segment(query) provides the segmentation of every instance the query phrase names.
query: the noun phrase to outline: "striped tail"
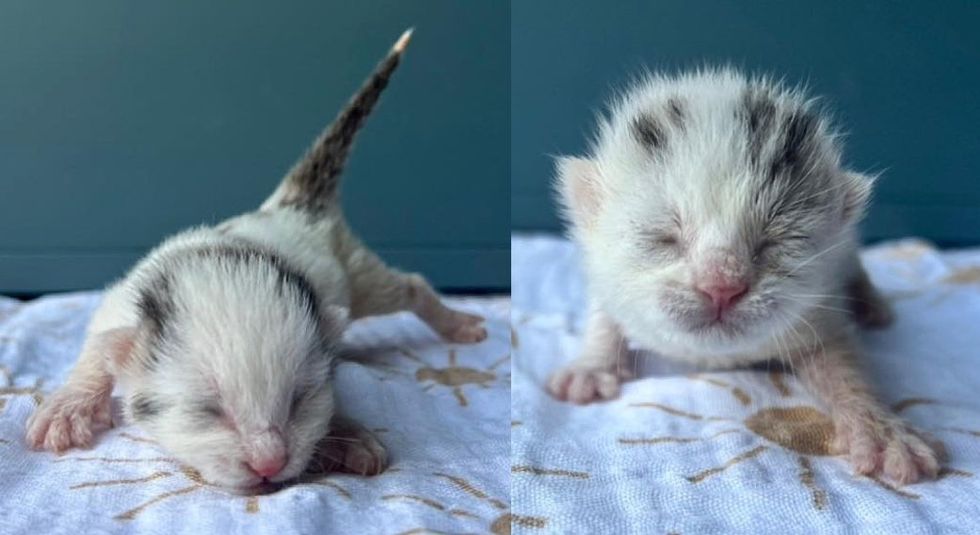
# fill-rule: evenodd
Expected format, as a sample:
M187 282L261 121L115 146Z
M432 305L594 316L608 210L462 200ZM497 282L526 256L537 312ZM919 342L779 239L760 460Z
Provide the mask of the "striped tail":
M293 206L307 211L318 212L327 209L337 197L341 174L357 132L361 129L399 63L414 30L405 31L346 106L317 139L301 160L296 163L273 194L262 205L262 210L285 206Z

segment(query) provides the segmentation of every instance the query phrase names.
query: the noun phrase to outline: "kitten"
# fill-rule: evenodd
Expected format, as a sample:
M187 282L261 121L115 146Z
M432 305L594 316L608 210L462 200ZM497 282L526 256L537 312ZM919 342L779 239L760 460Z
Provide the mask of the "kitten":
M794 369L808 388L828 406L835 428L834 446L862 474L883 474L904 484L938 476L942 445L907 425L874 397L858 368L860 352L855 325L882 326L890 323L892 311L870 282L859 261L856 227L872 190L873 178L842 168L838 134L800 89L789 89L766 78L749 78L729 68L675 76L651 75L615 100L607 117L601 118L589 156L559 158L557 185L573 238L583 251L591 310L580 357L552 377L547 388L559 399L580 403L617 397L620 383L628 377L623 364L628 342L670 358L709 367L722 368L780 359Z

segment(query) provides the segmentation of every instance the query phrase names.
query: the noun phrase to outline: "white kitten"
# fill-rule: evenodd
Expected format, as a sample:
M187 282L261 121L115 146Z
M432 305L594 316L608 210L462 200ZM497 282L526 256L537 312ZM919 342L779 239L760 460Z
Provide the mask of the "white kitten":
M841 168L837 137L827 121L801 93L764 79L750 79L730 69L699 71L676 77L650 75L617 99L603 119L588 157L559 159L558 186L573 236L583 250L591 309L581 357L552 377L548 387L556 397L579 403L615 397L626 374L623 363L628 341L670 358L712 367L730 367L778 358L789 364L830 409L836 428L835 445L863 475L882 473L902 483L936 477L943 446L911 428L875 399L855 364L859 353L854 322L878 327L891 321L890 308L874 289L858 260L856 227L871 191L873 179Z
M384 468L385 451L375 438L359 426L334 414L332 373L340 337L349 319L410 309L447 340L472 343L486 338L481 318L446 308L421 276L394 271L358 242L343 220L338 196L339 176L353 140L399 62L410 35L407 31L346 107L258 211L234 218L216 227L199 227L170 238L141 261L125 278L108 289L91 322L79 362L64 385L41 405L28 423L27 443L57 452L76 446L91 446L96 432L110 425L110 395L116 382L127 388L126 415L180 460L199 470L208 481L243 490L267 481L282 482L298 476L311 464L368 474Z

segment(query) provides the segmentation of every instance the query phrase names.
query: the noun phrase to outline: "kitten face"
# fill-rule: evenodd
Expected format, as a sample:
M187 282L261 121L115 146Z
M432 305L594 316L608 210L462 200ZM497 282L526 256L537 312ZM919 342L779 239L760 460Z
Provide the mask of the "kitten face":
M318 442L327 434L334 411L332 369L345 318L344 313L319 304L310 286L278 258L264 251L235 248L203 248L178 258L163 274L145 284L137 301L143 317L133 353L124 364L121 375L129 392L126 415L179 461L199 471L206 480L237 490L247 490L266 481L278 484L301 475L313 457Z
M700 351L741 351L769 342L814 308L840 275L842 256L852 252L854 223L867 194L869 180L840 170L838 152L824 119L809 109L799 95L759 81L751 82L728 70L674 79L654 78L629 93L601 126L591 166L581 165L578 177L567 164L560 183L576 236L585 248L591 284L598 297L631 335L643 339L645 332Z

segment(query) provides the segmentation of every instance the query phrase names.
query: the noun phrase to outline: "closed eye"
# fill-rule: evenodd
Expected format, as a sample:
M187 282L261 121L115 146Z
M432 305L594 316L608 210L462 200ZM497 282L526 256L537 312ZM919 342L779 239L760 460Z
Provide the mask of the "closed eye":
M809 241L810 237L802 234L789 235L781 236L777 239L773 238L766 238L757 244L754 254L756 260L764 253L771 249L778 247L792 246L797 249L805 244Z
M672 232L655 230L651 230L643 232L643 241L650 247L656 249L665 249L678 247L680 244L680 239L678 235Z
M302 405L306 398L306 392L296 392L293 397L290 408L290 415L295 414L299 409Z
M221 418L225 417L225 413L223 409L216 403L207 403L200 409L203 413L215 418Z
M776 241L768 239L764 239L763 241L759 242L756 248L755 253L757 256L776 245Z

